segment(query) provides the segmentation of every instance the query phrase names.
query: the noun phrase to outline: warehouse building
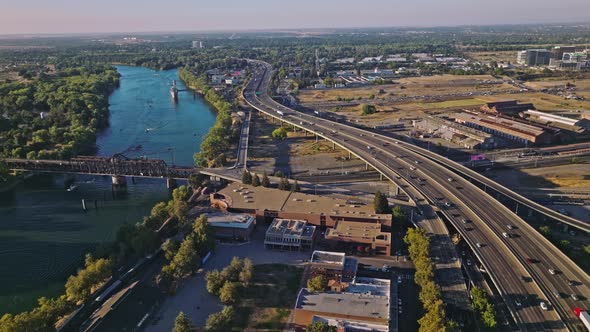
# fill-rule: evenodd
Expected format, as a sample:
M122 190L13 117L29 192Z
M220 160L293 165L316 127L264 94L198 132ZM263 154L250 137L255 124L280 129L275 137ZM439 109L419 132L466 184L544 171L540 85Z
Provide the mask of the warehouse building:
M555 114L548 113L534 110L526 110L522 115L526 118L540 123L546 125L553 126L576 132L581 132L585 130L590 130L590 120L586 119L578 119L566 117Z
M413 120L412 123L414 127L431 135L438 136L446 140L468 149L492 149L501 147L507 145L504 141L495 137L491 134L480 130L464 126L456 122L448 120L443 118L431 116L427 116L419 120Z
M531 144L547 144L551 143L554 136L543 128L520 122L503 117L486 115L474 112L465 111L464 113L457 113L455 116L455 121L464 125L493 134L493 135L526 145Z
M515 100L508 100L506 101L489 102L480 108L481 112L485 113L515 116L519 113L529 110L534 110L536 109L532 103L519 103Z

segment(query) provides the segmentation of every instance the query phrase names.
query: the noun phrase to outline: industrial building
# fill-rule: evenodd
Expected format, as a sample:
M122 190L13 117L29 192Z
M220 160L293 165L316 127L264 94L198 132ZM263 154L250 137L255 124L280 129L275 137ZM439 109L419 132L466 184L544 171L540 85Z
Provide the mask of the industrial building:
M542 66L549 65L551 56L551 52L545 49L526 49L528 50L519 51L517 54L517 63L522 65L531 66Z
M242 241L249 241L252 232L256 224L255 218L251 215L245 214L222 212L216 212L214 213L207 213L206 215L208 223L211 226L215 233L215 237L221 239L226 239Z
M461 124L443 118L431 116L427 116L419 120L413 120L412 123L415 128L431 135L435 135L453 143L468 149L492 149L501 147L506 145L504 141L496 137L489 133L479 130L461 125Z
M391 240L390 233L382 231L380 224L358 222L338 221L334 228L327 229L325 233L325 239L333 248L348 247L359 247L365 252L369 252L378 255L385 255L389 256L391 253Z
M494 116L473 112L466 111L455 115L455 121L467 126L490 133L496 136L527 145L530 144L547 144L551 143L554 136L543 128L520 122L500 116Z
M312 249L315 235L316 226L310 225L304 220L280 219L276 218L269 227L266 232L264 243L266 248L273 248L293 250L297 250Z
M298 295L294 311L293 322L296 328L303 328L309 325L314 319L314 317L322 317L325 319L343 319L367 324L373 324L386 327L389 323L391 309L390 286L390 281L385 279L363 278L356 278L344 292L324 292L314 293L305 288L301 289Z
M538 111L532 110L528 110L521 115L526 118L540 123L546 125L553 126L572 131L577 132L582 132L586 130L590 130L590 120L586 119L577 119L571 118L549 113Z
M504 100L506 101L489 102L484 105L480 108L480 111L485 113L506 115L515 116L522 112L529 110L534 110L536 109L532 103L519 103L515 100Z

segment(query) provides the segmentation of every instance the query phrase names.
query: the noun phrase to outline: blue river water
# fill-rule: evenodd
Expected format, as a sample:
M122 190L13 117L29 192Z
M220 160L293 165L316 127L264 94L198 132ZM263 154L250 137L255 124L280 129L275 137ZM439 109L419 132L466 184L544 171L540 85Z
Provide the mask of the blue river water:
M76 191L68 192L65 188L67 178L63 175L38 175L28 179L10 192L0 193L0 281L0 315L7 312L15 313L32 308L40 296L56 296L63 292L63 286L66 280L82 263L85 253L114 239L117 230L122 224L140 222L156 202L168 199L170 194L162 179L137 179L133 182L129 180L127 194L115 195L112 190L110 177L75 176ZM193 154L198 150L203 136L214 123L216 115L205 101L191 92L179 81L177 70L157 71L140 67L118 66L118 70L122 76L120 87L110 95L110 126L99 134L97 141L98 155L105 156L121 153L129 157L145 157L163 159L169 164L188 166L193 164ZM178 101L174 103L169 92L172 80L176 80L180 91ZM86 199L88 210L82 211L81 199Z

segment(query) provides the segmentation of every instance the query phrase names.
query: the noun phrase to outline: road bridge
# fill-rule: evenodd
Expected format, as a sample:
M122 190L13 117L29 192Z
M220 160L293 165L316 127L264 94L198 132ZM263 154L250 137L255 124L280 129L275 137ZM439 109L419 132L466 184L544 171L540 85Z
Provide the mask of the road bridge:
M576 330L581 326L573 312L574 307L589 307L590 279L576 264L516 214L467 179L472 178L485 182L486 186L501 189L498 184L464 167L437 155L429 154L422 149L395 139L291 109L277 103L266 93L272 72L269 64L258 61L250 61L257 66L254 77L243 92L245 100L254 108L263 113L295 127L303 129L328 140L350 152L369 164L394 183L399 184L401 180L407 181L426 198L428 202L420 202L418 197L408 194L418 205L426 203L438 206L440 213L446 217L466 241L482 264L509 309L518 329L535 331L546 330ZM547 211L524 197L515 195L503 188L508 195L550 217L588 229L576 219L570 220L554 215L554 210ZM551 310L541 310L538 304L542 301L550 304ZM574 300L570 294L576 294L579 300ZM458 173L467 174L466 178L457 175Z

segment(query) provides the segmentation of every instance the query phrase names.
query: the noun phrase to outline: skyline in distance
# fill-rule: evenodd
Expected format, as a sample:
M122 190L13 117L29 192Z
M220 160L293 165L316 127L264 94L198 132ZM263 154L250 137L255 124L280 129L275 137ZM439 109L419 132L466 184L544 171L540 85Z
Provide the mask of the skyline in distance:
M590 12L590 2L586 0L541 1L527 0L516 1L502 0L481 3L470 0L417 0L410 2L379 0L352 1L348 0L322 2L307 0L288 2L261 0L242 1L238 0L227 0L222 3L212 2L200 4L186 0L179 0L169 3L153 0L129 0L124 2L111 0L90 3L86 1L56 0L49 2L45 0L29 0L4 4L0 16L0 34L54 34L181 31L222 31L328 28L394 27L407 26L423 27L440 26L586 22L590 20L586 13Z

